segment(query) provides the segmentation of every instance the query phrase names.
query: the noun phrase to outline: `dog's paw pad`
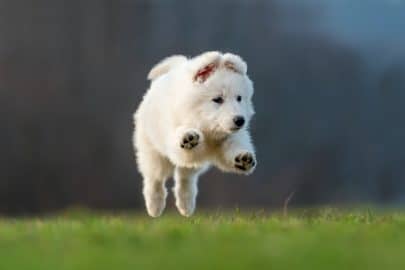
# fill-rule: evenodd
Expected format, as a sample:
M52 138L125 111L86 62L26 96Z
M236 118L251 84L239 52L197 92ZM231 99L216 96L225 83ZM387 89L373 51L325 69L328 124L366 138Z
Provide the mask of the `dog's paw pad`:
M255 159L252 153L246 152L245 152L237 155L234 160L235 163L234 164L235 168L239 169L239 170L247 172L251 170L251 169L255 167L256 163Z
M199 142L200 136L197 132L193 131L189 131L184 134L181 140L180 146L184 149L191 149L197 146Z

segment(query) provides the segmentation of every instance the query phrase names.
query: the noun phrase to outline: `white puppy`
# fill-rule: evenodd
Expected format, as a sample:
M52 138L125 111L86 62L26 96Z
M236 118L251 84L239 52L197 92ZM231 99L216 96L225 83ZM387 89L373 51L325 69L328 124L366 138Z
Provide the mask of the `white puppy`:
M182 215L189 216L194 212L196 202L198 177L212 164L224 171L247 174L251 173L256 165L254 150L248 131L248 124L254 112L251 100L253 93L253 84L246 74L248 65L238 56L230 53L222 54L218 52L208 52L191 59L179 55L168 57L153 67L148 76L151 81L151 85L134 116L135 125L134 144L136 150L138 167L143 177L143 193L148 214L153 217L160 216L165 207L167 193L164 182L173 175L175 182L174 192L177 208Z

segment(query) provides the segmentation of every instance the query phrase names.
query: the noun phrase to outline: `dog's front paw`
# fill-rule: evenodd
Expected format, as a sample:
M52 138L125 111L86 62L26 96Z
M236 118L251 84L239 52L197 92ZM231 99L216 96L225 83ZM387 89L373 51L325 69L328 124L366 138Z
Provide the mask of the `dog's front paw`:
M254 167L256 166L256 162L255 158L253 154L249 152L242 152L235 157L234 162L234 167L243 172L247 173L251 172Z
M187 131L182 137L180 145L181 148L190 150L197 146L199 144L200 138L201 137L199 133L195 131Z

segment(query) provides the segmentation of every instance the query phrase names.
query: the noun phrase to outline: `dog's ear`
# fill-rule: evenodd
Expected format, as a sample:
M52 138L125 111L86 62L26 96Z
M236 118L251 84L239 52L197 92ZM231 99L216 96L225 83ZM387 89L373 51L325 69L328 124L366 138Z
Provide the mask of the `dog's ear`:
M220 64L221 56L222 55L218 52L214 51L215 52L207 52L193 59L192 71L193 73L193 81L201 83L203 83L216 71Z
M225 53L223 57L223 66L227 69L232 71L243 75L247 73L247 65L240 56L233 54L229 53Z

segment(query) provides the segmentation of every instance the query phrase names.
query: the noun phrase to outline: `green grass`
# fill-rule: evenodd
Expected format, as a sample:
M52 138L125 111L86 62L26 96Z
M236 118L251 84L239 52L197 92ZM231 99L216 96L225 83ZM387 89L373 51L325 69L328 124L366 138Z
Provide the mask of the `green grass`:
M48 218L14 219L4 218L0 219L0 269L39 269L44 270L73 269L77 270L128 269L138 270L151 269L242 269L380 269L405 269L405 214L396 213L373 213L369 210L346 213L329 209L315 211L301 211L286 217L277 214L249 213L203 214L187 219L174 214L167 214L158 219L151 219L141 215L125 215L67 214Z

